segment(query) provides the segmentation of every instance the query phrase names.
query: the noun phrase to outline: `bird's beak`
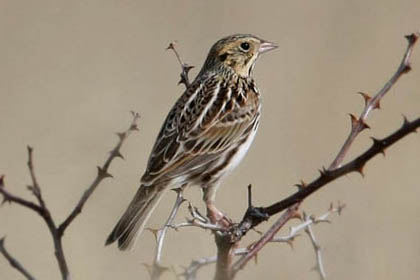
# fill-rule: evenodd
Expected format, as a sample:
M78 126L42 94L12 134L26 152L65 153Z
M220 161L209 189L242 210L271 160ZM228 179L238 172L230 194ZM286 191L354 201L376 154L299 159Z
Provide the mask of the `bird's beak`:
M264 53L275 49L279 47L275 44L271 42L266 41L262 41L261 45L260 43L259 53Z

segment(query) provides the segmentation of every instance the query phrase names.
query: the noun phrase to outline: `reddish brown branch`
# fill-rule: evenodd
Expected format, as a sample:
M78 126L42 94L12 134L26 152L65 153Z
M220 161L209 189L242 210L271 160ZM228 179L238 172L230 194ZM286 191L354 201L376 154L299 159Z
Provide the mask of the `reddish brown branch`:
M387 83L383 87L373 98L365 93L359 92L363 97L365 101L365 105L364 109L358 118L351 114L350 113L351 121L351 131L348 137L334 160L331 164L328 169L331 170L336 168L340 166L344 158L353 142L359 133L365 129L370 127L366 124L366 120L369 114L372 110L380 108L380 101L391 88L398 80L403 74L407 73L411 70L410 61L411 55L416 42L420 34L418 32L406 36L408 43L407 49L403 56L403 58L397 70Z
M271 241L280 229L292 218L298 215L297 209L298 211L299 204L297 204L293 207L290 207L270 228L260 239L260 240L253 245L249 252L240 258L231 268L232 272L232 279L240 269L242 269L246 265L248 261L255 257L260 250L270 241Z

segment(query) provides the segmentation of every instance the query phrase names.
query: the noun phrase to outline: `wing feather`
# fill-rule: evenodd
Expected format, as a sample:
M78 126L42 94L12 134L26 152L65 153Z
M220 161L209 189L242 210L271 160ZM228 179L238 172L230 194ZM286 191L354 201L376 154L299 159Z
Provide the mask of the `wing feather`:
M149 159L148 166L142 178L142 184L151 184L159 180L167 180L179 176L183 176L187 172L200 168L217 159L219 155L243 139L256 121L259 109L258 93L254 91L254 87L246 88L237 85L233 86L216 76L200 82L194 83L180 98L169 113L157 139Z

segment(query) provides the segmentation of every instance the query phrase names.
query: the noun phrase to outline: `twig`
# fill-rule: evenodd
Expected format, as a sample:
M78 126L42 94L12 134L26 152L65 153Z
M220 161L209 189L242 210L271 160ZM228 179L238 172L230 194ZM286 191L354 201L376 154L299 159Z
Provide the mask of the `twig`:
M316 255L316 265L314 268L319 274L321 280L326 280L326 275L325 270L323 265L323 261L321 252L321 248L316 239L313 231L311 225L308 225L305 230L305 231L308 235L309 236ZM306 217L305 216L305 220L311 220L310 218Z
M26 279L31 280L35 280L35 279L23 266L17 259L10 255L10 254L6 249L4 245L5 241L5 237L4 237L0 239L0 253L4 256L11 266L21 273Z
M156 252L151 272L151 280L158 280L163 272L167 270L167 268L161 265L162 252L164 241L168 228L171 226L182 203L186 201L183 195L183 191L185 186L174 190L177 194L175 202L173 207L167 220L162 228L156 231L150 230L155 233L155 236L157 240Z
M173 42L172 41L166 49L168 50L171 49L174 53L181 67L180 80L178 83L179 84L184 84L186 88L187 89L188 89L190 85L189 76L189 71L195 66L187 65L189 64L183 62L180 56L175 47L175 43Z
M12 203L12 202L27 208L36 212L40 215L41 215L42 211L41 207L36 204L32 202L16 196L8 192L5 187L4 180L5 176L1 174L0 179L0 192L3 196L3 199L2 204L6 203L7 202Z
M331 170L341 166L341 164L351 145L359 133L363 130L370 127L366 124L366 120L370 112L375 109L380 109L380 101L391 88L398 80L403 74L408 73L411 69L410 62L410 58L415 44L420 34L419 32L405 36L408 42L408 46L398 69L390 79L376 95L372 99L367 93L359 92L363 97L365 101L365 105L364 109L360 115L358 120L354 115L350 114L351 120L351 131L347 139L334 160L331 164L328 169Z
M98 170L96 178L94 180L84 193L75 207L71 212L67 218L61 223L58 229L59 235L63 235L65 230L70 224L81 212L84 205L89 198L104 178L114 177L107 171L112 161L116 158L123 158L120 149L123 144L129 135L134 131L139 131L138 124L137 124L140 118L139 114L135 112L131 112L133 117L133 119L128 129L121 133L117 133L119 140L117 144L111 151L108 157L102 166L98 166L97 169Z
M41 208L46 209L46 206L44 200L43 201L41 190L36 177L34 169L33 160L33 148L29 146L27 146L28 156L28 161L27 163L31 178L32 182L32 186L28 186L28 188L34 195L37 199Z
M346 205L339 202L336 208L331 204L327 212L317 217L314 217L310 216L303 220L305 221L300 224L292 227L290 227L289 234L285 236L278 237L274 237L270 242L285 242L290 244L289 242L294 240L299 234L302 230L304 230L309 226L320 223L325 222L329 223L328 217L333 214L338 212L339 216Z

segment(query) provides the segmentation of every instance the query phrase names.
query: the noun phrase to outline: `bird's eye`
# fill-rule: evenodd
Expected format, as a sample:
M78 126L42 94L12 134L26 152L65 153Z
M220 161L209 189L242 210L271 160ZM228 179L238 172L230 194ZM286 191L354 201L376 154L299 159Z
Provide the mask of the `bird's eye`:
M249 43L248 42L244 42L240 44L240 48L245 51L248 51L250 47Z

